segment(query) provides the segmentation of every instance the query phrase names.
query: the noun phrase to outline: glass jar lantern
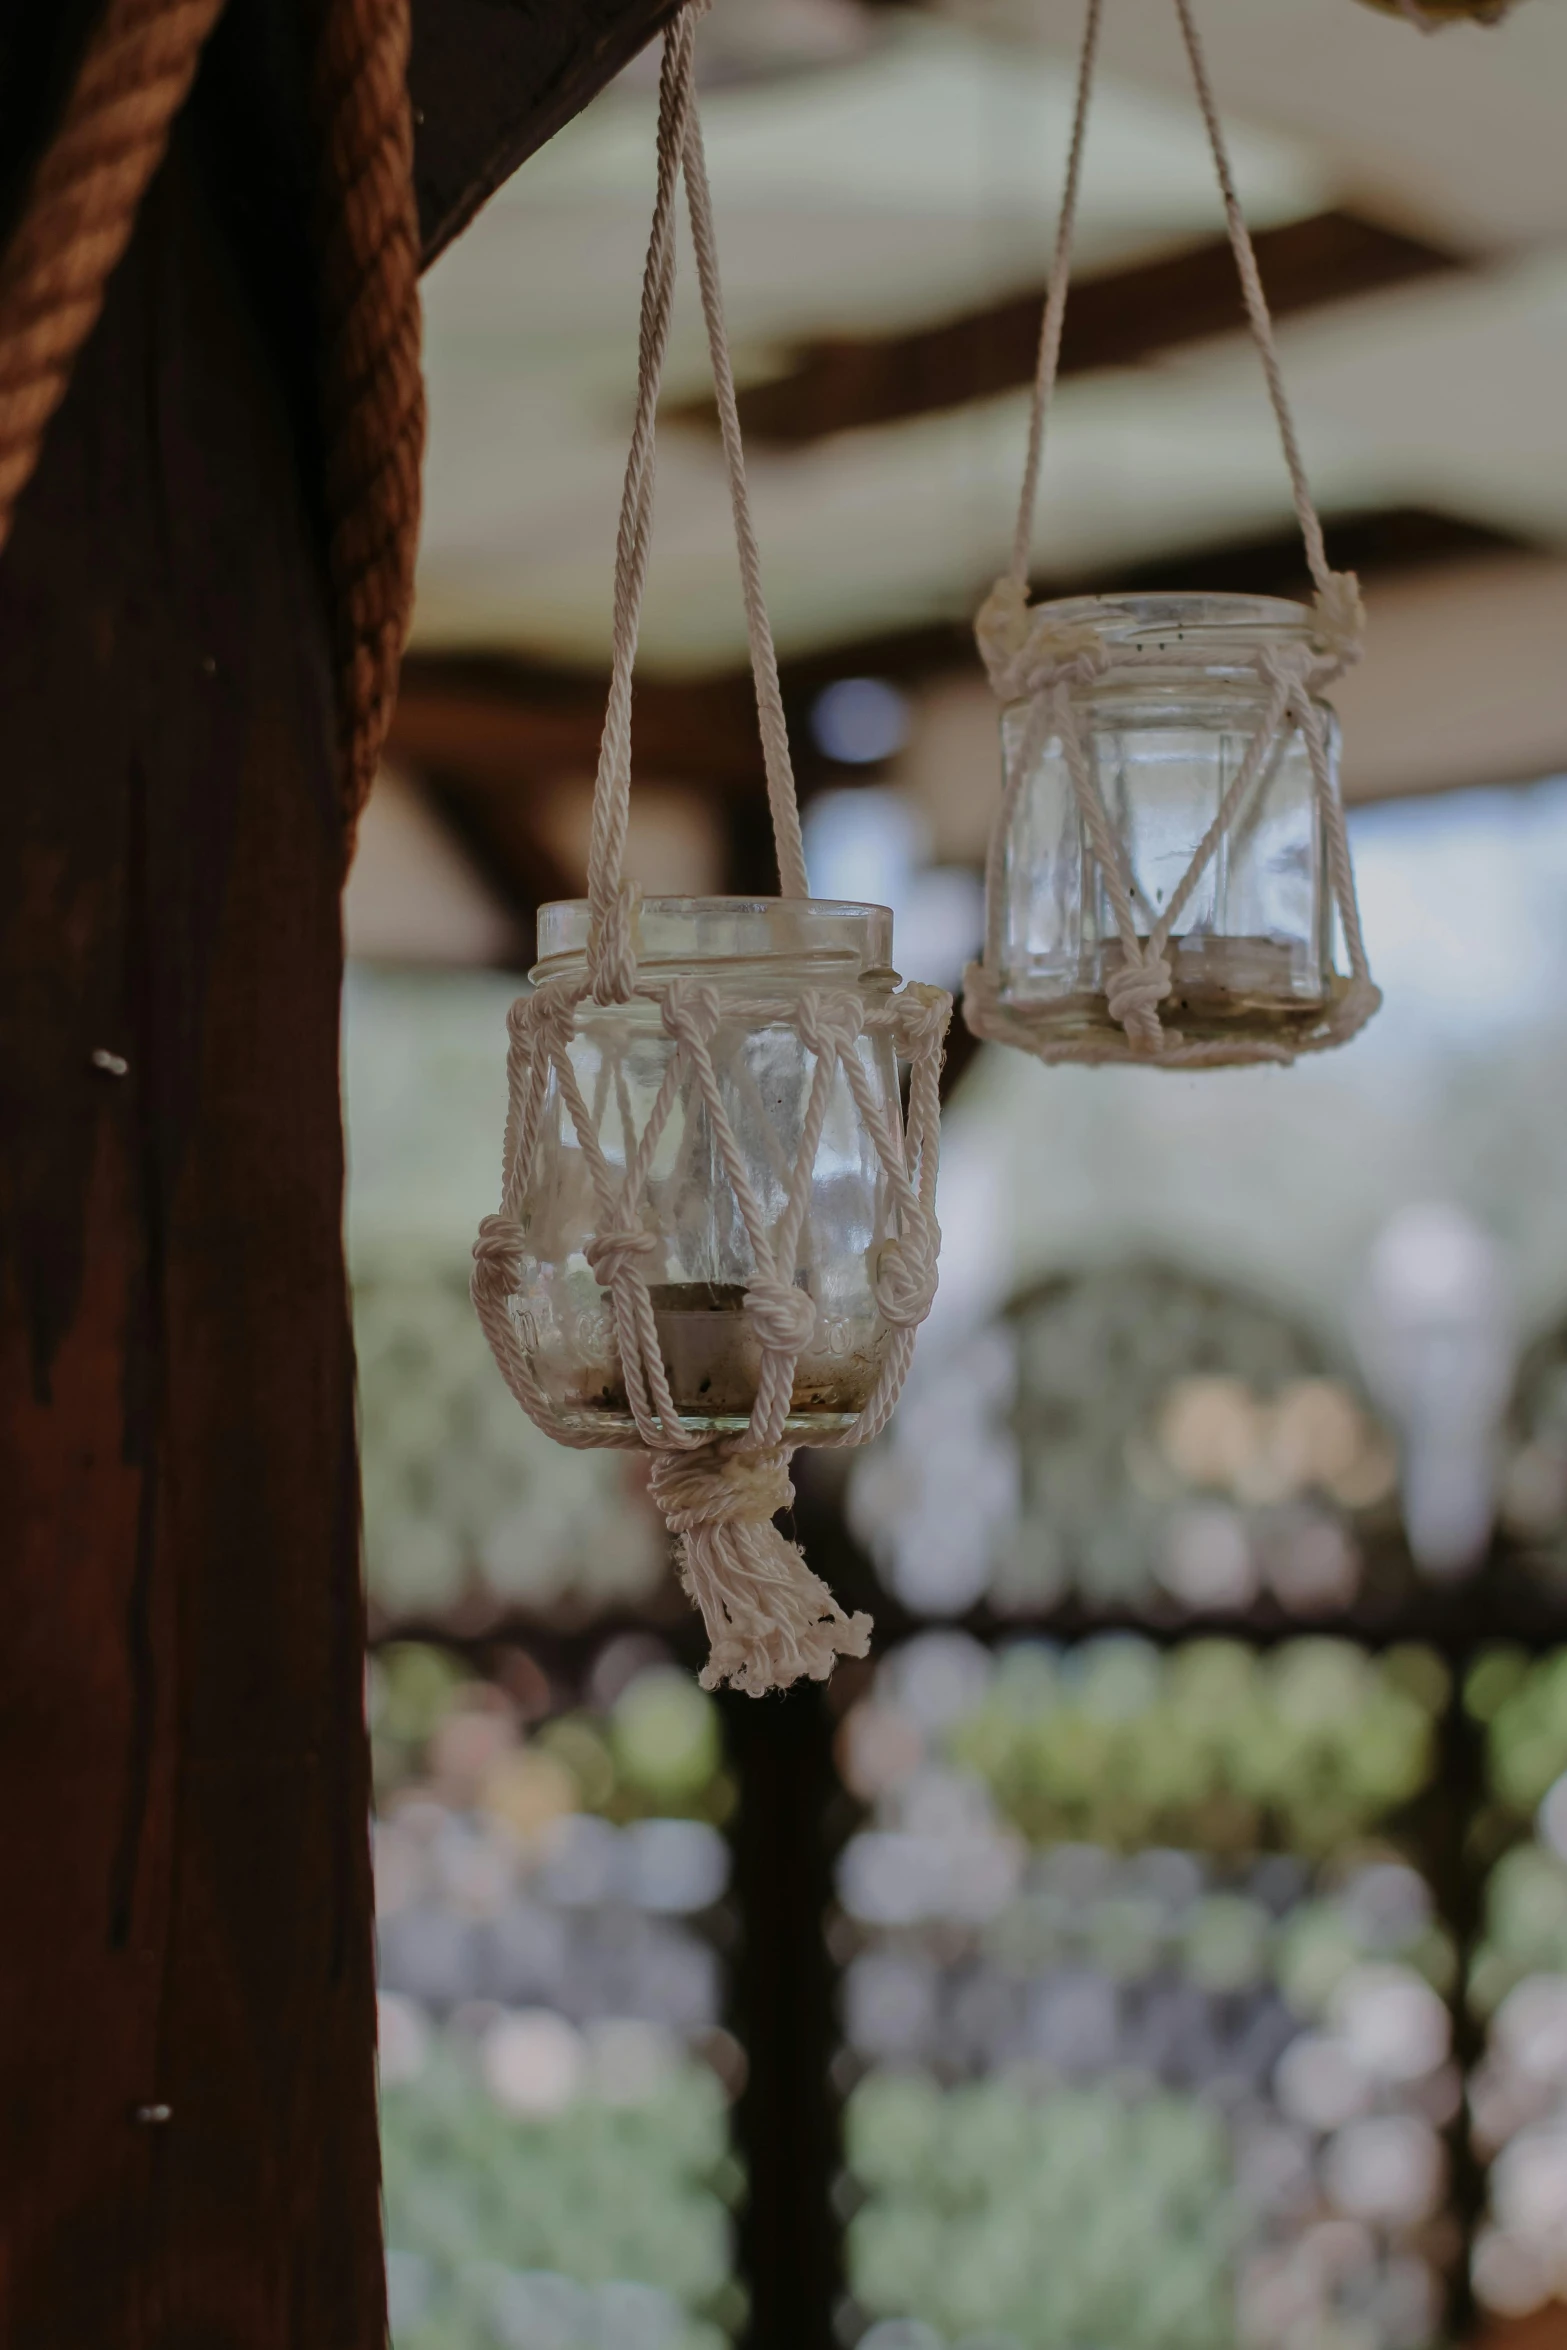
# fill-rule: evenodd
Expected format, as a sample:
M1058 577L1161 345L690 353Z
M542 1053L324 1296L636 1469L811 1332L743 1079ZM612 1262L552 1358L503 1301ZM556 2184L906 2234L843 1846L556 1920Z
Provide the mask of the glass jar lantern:
M472 1296L502 1376L534 1423L566 1446L643 1448L652 1492L677 1543L678 1571L712 1642L702 1681L763 1694L867 1652L870 1618L845 1612L775 1521L793 1502L790 1463L799 1444L852 1445L878 1435L893 1410L936 1287L939 1075L951 999L939 989L896 985L888 909L811 899L782 700L749 508L696 93L694 40L707 0L689 0L666 28L660 83L656 197L643 286L636 407L617 540L610 684L595 787L585 899L543 908L533 991L511 1007L502 1199L475 1242ZM643 899L623 869L631 785L632 680L651 526L655 416L674 285L676 190L684 183L724 440L780 897Z
M990 866L986 956L964 1006L971 1026L1056 1059L1239 1060L1289 1057L1365 1011L1333 968L1338 896L1349 867L1334 857L1334 819L1341 839L1337 722L1317 683L1334 664L1319 659L1309 609L1277 598L1168 592L1076 599L1037 607L1028 615L1038 641L1058 651L1035 692L1007 703L1000 716L1006 789Z
M818 1440L848 1428L871 1398L894 1332L877 1305L876 1274L900 1219L873 1128L902 1128L894 1038L885 1014L892 1001L891 914L881 907L822 901L707 898L644 900L638 914L640 993L631 1003L599 1004L582 992L589 923L586 900L541 909L534 984L576 997L563 1058L550 1064L516 1216L521 1247L511 1308L522 1347L561 1427L586 1437L634 1428L605 1262L600 1250L602 1174L621 1192L667 1083L673 1088L640 1189L641 1263L668 1389L682 1428L695 1435L744 1431L757 1400L762 1343L748 1297L760 1270L738 1190L746 1185L787 1258L771 1271L798 1293L805 1341L794 1366L784 1440ZM697 1068L682 1058L661 1014L664 991L680 982L712 990L718 1016L706 1048L736 1160L730 1164ZM861 1101L841 1059L816 1105L813 1019L847 998L861 1009L843 1043L861 1072ZM803 1154L808 1172L804 1216L790 1218L789 1199Z

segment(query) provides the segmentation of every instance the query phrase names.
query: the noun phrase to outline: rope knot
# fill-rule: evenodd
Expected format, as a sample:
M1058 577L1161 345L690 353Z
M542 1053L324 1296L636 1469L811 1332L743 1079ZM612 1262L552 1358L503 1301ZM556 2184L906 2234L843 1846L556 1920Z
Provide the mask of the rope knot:
M867 1614L848 1617L771 1520L794 1500L787 1448L746 1451L714 1443L685 1451L653 1454L651 1489L678 1543L682 1583L702 1613L712 1650L700 1681L709 1690L728 1682L752 1696L787 1687L803 1676L826 1681L839 1655L865 1656L872 1628Z
M709 983L683 974L674 977L665 992L661 1010L662 1026L671 1038L690 1047L704 1047L719 1025L721 1007L716 989Z
M552 1056L567 1049L575 1031L578 997L569 984L561 981L544 981L531 995L517 999L508 1016L508 1028L513 1038L536 1050L541 1047Z
M780 1449L746 1452L707 1444L688 1451L653 1454L650 1480L652 1493L671 1531L679 1537L700 1529L736 1525L766 1525L795 1499L789 1472L790 1452Z
M1026 582L1009 573L996 579L982 604L974 622L975 639L988 672L994 676L995 667L1004 665L1022 651L1027 640L1029 620L1029 594Z
M763 1349L797 1357L816 1333L817 1306L803 1288L776 1278L759 1277L749 1285L745 1297L745 1314Z
M796 1029L807 1049L819 1059L829 1057L841 1061L853 1048L863 1030L863 1007L856 997L845 994L825 995L815 990L805 990L798 1000L795 1016Z
M1097 630L1089 623L1065 624L1048 610L1030 610L1026 584L1009 575L995 582L975 621L975 636L993 690L1003 702L1025 699L1071 676L1087 682L1105 665L1107 655Z
M522 1227L510 1218L500 1214L490 1214L481 1221L472 1252L477 1272L504 1291L514 1290L520 1281L525 1245Z
M1107 1006L1112 1018L1140 1044L1157 1049L1161 1033L1156 1007L1171 993L1172 973L1168 959L1162 954L1146 954L1136 962L1125 961L1108 973L1105 990Z
M883 1243L877 1254L871 1286L881 1317L895 1328L915 1328L928 1316L936 1293L939 1234L933 1219L924 1219Z
M930 985L911 981L900 991L896 1007L896 1045L903 1058L910 1059L941 1044L950 1024L953 999L947 991Z
M641 1273L644 1261L660 1252L663 1244L659 1236L640 1227L604 1230L588 1241L584 1251L588 1264L600 1286L608 1291L614 1289L625 1274Z
M1262 648L1255 657L1258 674L1270 688L1289 690L1310 687L1321 674L1321 655L1306 644Z
M1346 668L1360 659L1367 620L1358 578L1353 572L1330 573L1312 601L1317 643L1336 661L1339 669Z

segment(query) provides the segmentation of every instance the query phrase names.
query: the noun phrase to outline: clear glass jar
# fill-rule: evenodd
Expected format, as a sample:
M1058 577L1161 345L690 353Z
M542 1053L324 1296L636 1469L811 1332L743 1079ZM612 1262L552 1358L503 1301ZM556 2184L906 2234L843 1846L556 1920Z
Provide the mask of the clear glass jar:
M1313 627L1306 607L1280 599L1192 592L1072 599L1042 608L1063 627L1092 627L1111 658L1100 676L1072 688L1083 746L1133 885L1139 937L1146 940L1183 879L1263 721L1269 691L1252 664L1258 651L1310 647ZM1159 1017L1194 1040L1285 1031L1314 1021L1332 991L1333 910L1321 818L1306 743L1297 721L1285 720L1271 754L1177 918L1166 952L1173 984ZM999 993L1008 1012L1068 1038L1122 1034L1106 1008L1105 985L1125 959L1104 877L1088 846L1059 732L1049 729L1016 796L1005 842ZM1025 752L1034 705L1009 704L1001 718L1006 773ZM1331 709L1318 702L1336 789L1339 732ZM1184 659L1165 670L1145 657L1177 644Z
M892 995L892 913L881 907L824 900L644 899L636 925L640 978L655 985L685 973L717 990L721 1020L708 1046L727 1119L770 1232L776 1232L799 1160L815 1059L789 1018L789 1007L806 989L854 993L868 1010ZM695 1076L686 1066L643 1193L638 1223L657 1240L643 1264L671 1393L684 1425L695 1433L743 1430L755 1399L760 1353L744 1300L758 1266ZM817 1323L796 1368L786 1438L820 1437L848 1426L870 1396L892 1335L879 1314L872 1286L879 1250L898 1225L876 1147L840 1065L812 1163L808 1206L793 1264L775 1268L813 1299ZM520 1212L525 1252L512 1312L535 1373L565 1424L580 1429L633 1426L618 1355L614 1311L585 1253L604 1223L589 1164L557 1076L551 1072ZM602 1153L618 1185L643 1134L675 1049L655 1000L603 1006L585 998L577 1007L567 1054ZM586 900L541 907L534 983L584 975L589 915ZM890 1034L862 1035L854 1048L884 1114L901 1122L897 1064ZM725 1003L777 997L778 1017L725 1016Z

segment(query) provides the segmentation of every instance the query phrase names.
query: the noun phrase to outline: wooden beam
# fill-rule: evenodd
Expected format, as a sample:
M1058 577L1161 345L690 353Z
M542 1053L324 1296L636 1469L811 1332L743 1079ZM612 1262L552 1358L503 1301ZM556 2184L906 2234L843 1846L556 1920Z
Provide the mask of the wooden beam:
M0 2333L10 2350L220 2343L242 2350L384 2350L352 1344L342 1260L338 1052L340 843L330 636L313 515L282 385L289 367L258 327L251 289L189 125L179 129L22 504L0 579L0 1103L0 1475L7 1638L0 1654L0 1814L6 1822L6 1929L0 1937Z
M1299 534L1293 525L1287 530L1185 551L1140 564L1035 577L1030 592L1036 597L1195 590L1307 598L1312 590ZM1439 570L1454 563L1533 551L1523 539L1484 523L1426 508L1393 508L1324 516L1325 535L1331 564L1369 578ZM865 636L780 665L786 696L798 701L843 676L870 675L915 682L947 670L978 670L971 625L965 620Z
M607 692L607 673L554 667L493 656L410 655L406 659L388 755L424 773L443 773L502 790L596 770ZM743 787L762 774L753 692L748 671L692 682L638 678L635 690L635 763L638 776L730 789Z
M1041 286L955 319L903 334L826 340L809 345L781 375L743 387L738 400L744 431L755 443L799 447L837 433L945 411L1016 390L1034 378L1044 292ZM1245 318L1232 252L1222 237L1162 257L1074 282L1066 313L1060 363L1062 375L1132 365L1192 343L1242 330ZM1346 211L1333 210L1258 232L1253 241L1273 312L1279 318L1455 269L1457 256ZM708 397L673 410L675 417L716 429L716 409Z
M611 80L676 14L677 0L496 0L414 0L409 84L415 110L415 177L425 263L435 258L506 179Z

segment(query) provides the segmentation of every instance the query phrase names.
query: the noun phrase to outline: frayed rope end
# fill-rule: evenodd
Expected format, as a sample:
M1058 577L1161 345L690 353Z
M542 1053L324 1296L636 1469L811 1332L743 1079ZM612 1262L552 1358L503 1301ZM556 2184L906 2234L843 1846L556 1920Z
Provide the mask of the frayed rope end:
M794 1499L786 1450L744 1453L714 1445L653 1456L652 1491L678 1543L681 1581L707 1627L712 1652L700 1678L707 1690L729 1684L754 1697L788 1687L801 1678L826 1681L839 1656L865 1657L873 1625L864 1612L849 1616L771 1520Z

